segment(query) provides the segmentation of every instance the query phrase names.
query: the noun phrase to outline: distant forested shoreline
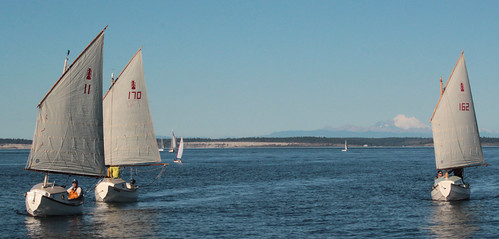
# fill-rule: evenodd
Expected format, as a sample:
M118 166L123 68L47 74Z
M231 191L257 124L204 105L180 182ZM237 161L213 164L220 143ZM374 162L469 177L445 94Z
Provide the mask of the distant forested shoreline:
M219 139L199 138L183 139L187 142L244 142L267 143L288 143L294 146L301 144L312 146L332 146L343 145L347 141L349 146L362 146L366 145L371 146L406 146L411 145L415 146L433 145L433 138L398 138L394 137L390 138L365 138L357 137L347 138L315 137L246 137L244 138L229 138ZM499 139L497 141L499 145Z
M25 139L13 138L0 138L0 145L9 144L31 144L32 142L32 140Z
M184 141L194 147L203 147L202 145L216 144L220 145L228 142L227 147L231 147L228 145L236 145L243 142L249 147L252 147L251 143L255 143L255 146L263 147L267 146L288 147L331 147L343 145L346 139L349 146L355 147L366 146L372 147L407 146L433 146L433 138L415 137L397 137L375 138L370 138L354 137L350 138L312 137L244 137L242 138L221 138L217 139L205 138L184 138ZM0 146L5 145L30 145L33 141L28 139L8 138L0 138ZM482 145L487 146L499 146L499 138L482 137L481 140ZM163 143L166 148L170 145L169 139L163 139ZM158 144L160 141L158 138Z

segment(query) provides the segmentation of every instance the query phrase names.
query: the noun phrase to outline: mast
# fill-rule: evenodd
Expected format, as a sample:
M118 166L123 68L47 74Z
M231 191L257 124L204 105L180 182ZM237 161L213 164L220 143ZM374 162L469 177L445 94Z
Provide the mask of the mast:
M442 77L440 77L440 86L441 94L443 94L444 90L443 88Z
M48 181L48 172L45 172L45 175L43 183L43 187L47 187Z
M67 53L64 64L63 71L62 73L64 74L67 69L67 65L69 57L70 51L69 49L67 52Z

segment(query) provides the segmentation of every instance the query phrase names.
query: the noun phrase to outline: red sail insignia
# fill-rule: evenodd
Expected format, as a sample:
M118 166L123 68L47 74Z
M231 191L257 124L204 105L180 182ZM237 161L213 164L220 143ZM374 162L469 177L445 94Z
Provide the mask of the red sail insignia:
M90 68L88 68L87 73L86 79L89 80L93 79L92 78L92 69Z

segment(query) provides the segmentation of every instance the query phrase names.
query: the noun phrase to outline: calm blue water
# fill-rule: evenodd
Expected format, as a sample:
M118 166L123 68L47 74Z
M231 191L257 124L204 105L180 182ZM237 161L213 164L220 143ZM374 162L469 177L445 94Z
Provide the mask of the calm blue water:
M370 148L352 149L348 152L327 148L273 148L269 149L187 149L184 153L184 164L178 165L171 163L160 178L151 186L143 187L139 202L130 204L114 204L96 203L92 192L88 193L83 216L40 218L26 217L23 194L35 184L43 180L43 174L23 170L29 151L23 150L0 150L0 180L2 187L0 198L0 237L13 238L65 237L168 238L322 238L379 237L383 236L413 238L496 238L499 234L499 148L484 148L484 155L490 166L474 168L465 171L465 177L472 186L471 200L457 203L438 203L430 200L430 190L435 172L433 148ZM149 184L159 172L159 168L148 167L132 174L138 183L144 185ZM49 181L69 185L72 178L65 175L53 175ZM96 179L78 177L85 191L95 185ZM162 157L170 162L174 155L163 152ZM122 172L125 179L129 179L130 171L126 170Z

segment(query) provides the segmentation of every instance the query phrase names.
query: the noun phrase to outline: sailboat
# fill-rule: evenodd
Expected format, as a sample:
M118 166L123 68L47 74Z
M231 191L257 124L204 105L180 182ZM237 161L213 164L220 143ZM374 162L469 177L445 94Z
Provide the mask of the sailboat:
M176 148L176 138L173 131L172 131L171 146L170 150L168 151L171 153L175 152Z
M142 51L139 49L112 84L103 99L104 121L104 140L105 164L111 170L118 170L122 167L161 165L165 166L167 164L158 164L161 160L153 127L148 100L142 60ZM120 177L119 173L108 173L108 176L98 183L94 190L96 200L106 202L129 202L138 200L138 187L133 179L127 182Z
M159 152L163 152L164 151L164 147L163 138L161 138L160 141L160 147L158 149Z
M36 127L29 157L25 169L45 173L44 182L35 185L25 195L25 201L27 212L33 216L44 216L71 215L81 214L83 205L83 195L76 199L70 200L68 193L64 187L48 182L49 173L100 177L105 175L102 108L102 84L104 31L107 25L75 60L57 81L38 105L38 113Z
M436 166L437 170L441 170L445 171L445 176L437 177L434 182L431 192L432 199L442 201L467 200L470 196L470 185L464 182L462 172L465 167L485 165L478 129L472 96L463 52L460 56L444 88L441 82L441 94L438 102L430 121L432 126ZM455 175L449 176L450 171L454 172Z
M177 154L176 159L172 160L176 163L182 163L181 159L183 154L184 144L183 137L181 137L179 145Z
M345 140L344 150L343 148L342 151L345 152L349 149L348 148L347 140Z

